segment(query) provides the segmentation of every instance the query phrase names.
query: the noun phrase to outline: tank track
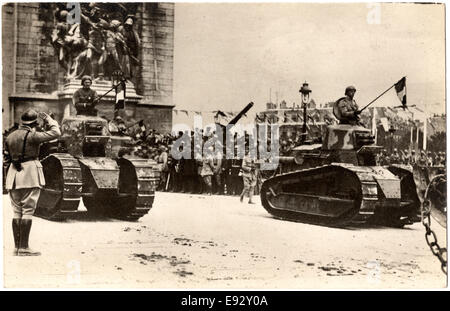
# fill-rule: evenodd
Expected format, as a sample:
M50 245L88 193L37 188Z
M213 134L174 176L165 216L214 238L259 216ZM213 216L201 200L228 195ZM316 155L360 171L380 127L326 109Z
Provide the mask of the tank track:
M36 211L36 215L43 218L51 220L61 220L74 215L77 212L79 203L81 198L82 182L81 168L77 160L69 154L63 153L55 153L48 156L41 161L43 168L46 184L41 190L41 194L39 198Z
M412 202L401 201L394 198L399 196L400 188L399 178L382 167L370 167L356 166L349 164L333 163L333 164L287 173L268 179L263 183L261 191L261 198L263 206L269 213L278 218L321 225L342 227L349 225L359 225L381 219L385 225L396 226L405 225L401 220L405 206ZM387 192L380 196L380 184L386 186L392 193ZM390 211L380 216L379 211Z
M156 187L159 180L159 170L155 169L156 164L153 160L134 158L121 158L117 160L119 171L119 179L118 188L107 190L97 190L92 193L88 191L89 187L83 188L83 183L87 182L87 175L83 177L83 174L88 174L88 167L80 164L79 160L66 153L54 153L42 160L44 175L47 183L41 192L36 212L36 216L51 220L61 220L75 215L78 211L79 203L82 197L88 211L97 215L131 221L135 221L147 214L153 205ZM88 184L93 184L91 179Z
M135 221L147 214L152 207L155 195L155 190L159 180L159 170L155 169L156 163L152 160L136 158L121 158L117 160L117 162L120 168L119 183L119 198L118 206L122 207L113 209L108 213L109 216L130 221Z

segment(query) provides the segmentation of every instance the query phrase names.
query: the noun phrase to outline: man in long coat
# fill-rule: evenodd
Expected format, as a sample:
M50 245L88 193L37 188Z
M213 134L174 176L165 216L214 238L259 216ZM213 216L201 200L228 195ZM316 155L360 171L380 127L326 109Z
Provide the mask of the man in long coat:
M38 159L40 146L42 142L47 142L59 137L61 134L58 123L45 113L40 113L40 116L46 124L47 130L43 132L35 131L38 124L38 115L36 111L29 109L21 117L22 123L20 127L6 137L6 146L11 164L9 166L7 174L5 187L9 192L11 203L14 209L14 214L12 222L12 226L15 245L14 255L25 256L37 256L41 254L30 249L28 243L32 220L40 194L40 190L45 184L45 180L41 163Z

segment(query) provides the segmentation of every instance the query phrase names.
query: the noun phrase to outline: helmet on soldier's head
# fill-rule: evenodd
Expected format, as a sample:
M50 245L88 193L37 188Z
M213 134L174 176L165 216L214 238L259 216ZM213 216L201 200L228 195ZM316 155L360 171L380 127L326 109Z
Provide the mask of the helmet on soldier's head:
M347 88L346 86L345 93L346 94L350 91L356 91L356 88L353 86L348 86Z
M92 84L92 78L88 75L84 75L81 80L81 85L84 85L84 83L86 80L90 80Z
M22 124L26 125L30 125L36 123L37 123L37 119L38 115L36 111L30 108L23 113L21 117L22 123Z

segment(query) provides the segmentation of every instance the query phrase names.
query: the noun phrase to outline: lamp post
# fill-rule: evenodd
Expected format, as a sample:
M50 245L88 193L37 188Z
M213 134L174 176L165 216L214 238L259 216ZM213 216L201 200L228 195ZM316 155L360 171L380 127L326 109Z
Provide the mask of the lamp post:
M308 85L309 84L305 81L299 91L301 94L303 113L303 125L301 139L300 141L302 145L305 141L306 139L307 125L306 127L307 117L307 105L309 104L310 100L310 93L312 92Z

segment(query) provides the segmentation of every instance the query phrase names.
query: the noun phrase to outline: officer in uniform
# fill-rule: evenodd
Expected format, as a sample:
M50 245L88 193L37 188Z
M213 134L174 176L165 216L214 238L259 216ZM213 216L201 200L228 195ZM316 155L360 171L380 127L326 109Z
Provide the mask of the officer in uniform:
M359 120L359 116L360 112L357 105L355 100L353 99L356 89L354 86L348 86L345 90L345 96L337 100L333 107L333 112L335 116L340 122L340 124L360 125Z
M42 112L39 115L43 119L46 126L47 130L43 132L35 131L38 124L38 116L36 111L29 109L21 116L22 124L19 128L6 137L6 147L8 150L10 163L7 174L5 187L9 192L11 203L14 209L14 214L12 222L12 226L15 245L14 255L25 256L37 256L41 254L30 249L28 243L32 220L40 194L40 188L45 185L45 181L42 166L38 159L40 143L47 142L53 140L61 135L58 123L47 114Z
M90 88L92 84L92 78L86 75L82 77L81 83L82 87L76 91L73 96L73 103L76 109L78 115L97 116L97 110L95 106L98 102L98 97L97 92Z

